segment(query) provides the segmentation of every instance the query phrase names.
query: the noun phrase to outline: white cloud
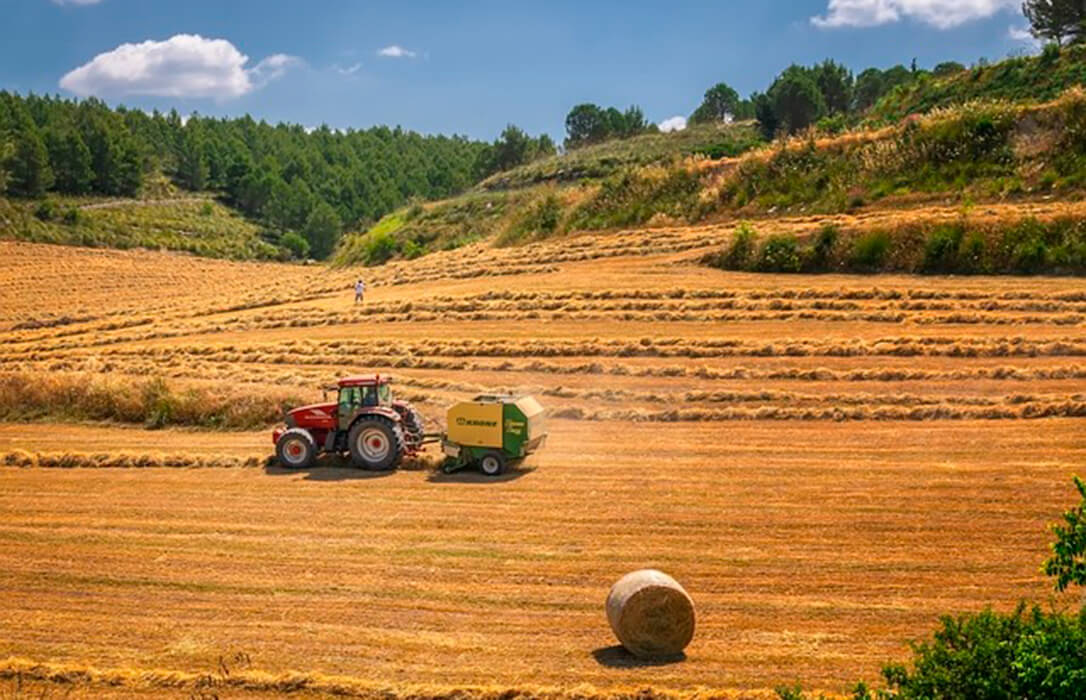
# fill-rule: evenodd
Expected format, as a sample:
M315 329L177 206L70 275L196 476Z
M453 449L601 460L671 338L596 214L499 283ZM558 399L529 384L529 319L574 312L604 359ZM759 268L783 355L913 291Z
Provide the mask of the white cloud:
M63 6L66 5L74 5L79 6L92 5L100 3L103 0L51 0L54 4Z
M1008 28L1008 38L1014 41L1023 43L1034 49L1039 49L1043 42L1032 35L1028 27L1018 26L1013 25Z
M687 126L687 120L684 116L677 115L664 120L658 126L661 132L665 133L684 130Z
M990 17L1003 10L1019 8L1021 0L828 0L827 15L812 17L811 22L820 28L853 27L868 27L911 19L942 29L948 29L970 21Z
M112 50L98 55L91 61L71 71L61 78L59 86L81 96L114 96L145 95L180 98L212 98L220 100L236 98L255 90L280 77L291 67L301 63L300 59L283 54L269 56L252 67L246 67L250 59L227 40L205 38L198 35L178 34L165 41L147 41L137 44L123 44Z
M377 51L377 56L396 58L413 58L417 56L417 53L398 45L390 45Z
M362 63L358 62L348 67L342 67L337 64L333 66L334 70L341 75L348 76L355 74L362 68Z

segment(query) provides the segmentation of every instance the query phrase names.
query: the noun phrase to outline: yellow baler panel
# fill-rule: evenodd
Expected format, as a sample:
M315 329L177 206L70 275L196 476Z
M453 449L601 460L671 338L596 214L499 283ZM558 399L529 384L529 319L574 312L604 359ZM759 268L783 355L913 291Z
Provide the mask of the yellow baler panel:
M447 412L447 432L448 440L461 445L478 447L503 448L502 424L503 405L499 403L476 403L464 402L452 406Z

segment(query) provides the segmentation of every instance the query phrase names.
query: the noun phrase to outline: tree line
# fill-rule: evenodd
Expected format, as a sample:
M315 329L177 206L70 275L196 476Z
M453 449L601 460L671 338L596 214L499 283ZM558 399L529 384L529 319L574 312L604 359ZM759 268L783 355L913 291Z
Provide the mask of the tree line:
M76 195L136 196L152 174L162 172L187 191L215 190L237 209L267 225L270 238L277 239L289 231L300 235L315 258L329 255L345 225L374 221L413 198L435 199L454 195L473 185L495 147L463 137L425 136L398 128L379 127L341 132L324 127L310 131L296 125L271 125L248 117L223 119L195 116L184 120L175 110L167 114L109 107L98 99L75 100L0 92L0 191L19 197L41 197L51 192ZM511 156L503 152L492 158L502 166L529 155L518 151Z

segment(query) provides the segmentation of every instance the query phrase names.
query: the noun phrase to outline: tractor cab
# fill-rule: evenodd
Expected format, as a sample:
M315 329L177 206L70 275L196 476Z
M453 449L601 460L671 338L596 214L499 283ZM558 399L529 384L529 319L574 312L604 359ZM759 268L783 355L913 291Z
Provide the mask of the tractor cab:
M393 402L390 381L387 377L383 378L378 375L367 376L349 377L339 380L336 387L331 387L338 392L337 407L337 422L340 430L348 430L355 416L361 411L378 407L391 407Z

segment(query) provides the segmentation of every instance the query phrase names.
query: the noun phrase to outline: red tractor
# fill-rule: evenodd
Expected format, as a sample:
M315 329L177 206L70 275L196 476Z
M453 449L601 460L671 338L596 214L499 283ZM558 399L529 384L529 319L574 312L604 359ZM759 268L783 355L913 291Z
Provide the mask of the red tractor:
M289 468L302 469L311 467L320 453L350 454L354 466L377 471L394 469L407 457L414 456L423 444L424 433L421 415L407 402L393 400L389 378L376 375L342 378L329 391L338 391L338 400L334 403L324 403L298 407L286 413L286 428L278 428L273 433L277 456L281 464Z

